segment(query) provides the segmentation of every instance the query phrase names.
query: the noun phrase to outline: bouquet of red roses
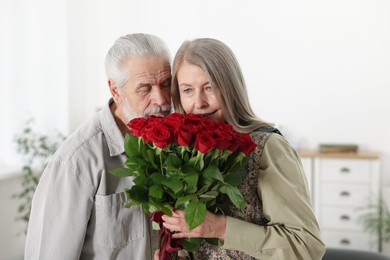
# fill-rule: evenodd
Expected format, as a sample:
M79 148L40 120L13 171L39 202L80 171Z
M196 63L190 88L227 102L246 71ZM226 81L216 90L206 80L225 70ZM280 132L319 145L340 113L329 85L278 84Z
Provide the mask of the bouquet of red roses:
M170 233L162 224L161 218L163 214L172 215L172 209L181 209L185 211L185 219L189 229L193 229L202 223L208 210L214 213L225 214L224 204L228 198L238 208L244 208L244 201L242 195L237 187L241 182L245 172L243 168L248 155L257 147L248 134L238 133L228 124L214 121L191 114L184 114L174 113L164 118L152 116L145 118L137 118L130 121L128 125L134 135L125 135L125 150L128 157L124 168L118 168L111 171L116 176L134 176L133 185L130 189L124 189L130 202L125 206L142 205L146 215L152 213L151 219L160 224L161 232L160 238L161 242L160 259L166 259L171 258L173 253L183 248L189 251L195 251L199 248L201 239L189 238L178 240L171 240ZM206 240L211 243L216 242L211 239Z

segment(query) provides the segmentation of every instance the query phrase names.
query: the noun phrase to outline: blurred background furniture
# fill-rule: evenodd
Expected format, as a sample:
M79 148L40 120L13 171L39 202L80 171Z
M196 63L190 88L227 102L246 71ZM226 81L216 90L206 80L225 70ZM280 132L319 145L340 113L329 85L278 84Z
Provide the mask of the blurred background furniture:
M378 235L372 234L364 230L363 224L359 222L360 217L368 211L362 209L368 207L370 202L379 201L380 191L380 156L377 152L337 153L299 152L309 184L313 202L315 214L318 220L321 230L322 237L326 245L333 248L337 248L378 252L380 251L380 239Z

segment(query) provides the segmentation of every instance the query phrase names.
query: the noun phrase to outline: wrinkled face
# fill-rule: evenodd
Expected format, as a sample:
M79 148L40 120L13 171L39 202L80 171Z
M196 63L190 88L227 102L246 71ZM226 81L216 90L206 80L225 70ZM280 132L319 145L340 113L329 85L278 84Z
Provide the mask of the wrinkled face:
M158 56L151 56L147 57L132 57L127 64L127 71L130 78L122 88L116 88L116 95L111 88L111 89L121 120L125 123L136 117L144 117L150 114L153 114L159 116L165 116L169 114L171 109L170 104L170 91L171 73L170 66L164 57Z
M224 122L225 120L224 114L217 99L217 94L209 79L207 74L198 66L190 64L185 61L180 66L177 73L177 77L180 97L181 103L184 109L187 114L191 113L201 115L215 121Z

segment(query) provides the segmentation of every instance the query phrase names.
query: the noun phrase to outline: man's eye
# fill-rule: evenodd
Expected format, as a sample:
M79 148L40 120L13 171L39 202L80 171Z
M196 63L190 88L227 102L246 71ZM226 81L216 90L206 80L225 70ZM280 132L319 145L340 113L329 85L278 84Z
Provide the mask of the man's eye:
M146 94L150 92L151 88L151 86L149 86L145 85L145 86L140 87L137 89L137 93L144 94Z
M170 80L163 82L161 86L163 88L170 88L171 84Z

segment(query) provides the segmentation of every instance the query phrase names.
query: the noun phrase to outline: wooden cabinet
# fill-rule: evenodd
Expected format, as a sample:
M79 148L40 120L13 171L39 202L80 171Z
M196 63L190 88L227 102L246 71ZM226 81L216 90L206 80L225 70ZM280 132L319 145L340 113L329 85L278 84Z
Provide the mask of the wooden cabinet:
M314 201L313 192L313 186L314 186L313 182L312 173L312 169L313 163L311 158L307 157L301 157L301 159L306 176L308 184L308 187L311 194L312 201Z
M373 251L378 251L379 247L379 238L364 231L362 225L359 221L360 216L365 212L364 208L368 205L370 201L379 200L380 192L380 181L379 158L378 154L374 153L344 154L327 154L319 153L301 152L300 154L309 182L310 188L312 195L314 210L319 222L323 239L327 247L355 249Z

